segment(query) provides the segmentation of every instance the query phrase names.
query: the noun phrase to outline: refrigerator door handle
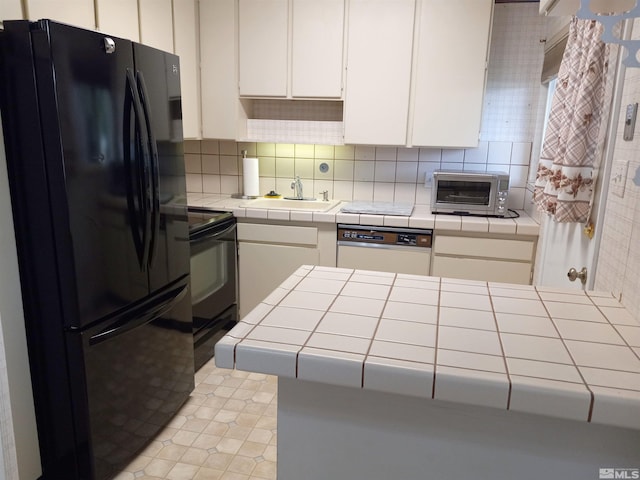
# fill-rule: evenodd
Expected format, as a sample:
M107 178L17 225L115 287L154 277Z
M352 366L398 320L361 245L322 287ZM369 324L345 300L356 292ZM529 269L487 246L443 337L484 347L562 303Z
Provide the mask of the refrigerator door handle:
M149 163L152 189L151 190L151 218L148 260L149 268L152 263L157 241L159 237L160 204L159 195L159 169L157 143L152 128L147 89L142 72L137 71L136 76L142 107L145 117L146 126L148 134L147 138L150 154L150 159Z
M100 331L92 335L88 340L90 346L96 345L109 340L148 323L160 317L164 314L172 309L176 303L180 301L186 294L188 290L188 286L181 282L176 288L171 289L156 298L156 300L150 304L146 303L138 308L128 311L125 315L121 316Z
M123 148L127 195L127 203L133 239L141 271L146 270L146 262L147 254L145 250L148 240L148 231L146 224L148 216L144 207L145 203L145 197L144 193L147 187L147 180L144 174L145 169L141 158L145 157L146 146L142 140L146 126L141 124L142 109L135 85L135 80L131 69L126 70L126 86L123 131ZM132 165L131 152L131 114L132 110L135 123L134 142L134 160Z

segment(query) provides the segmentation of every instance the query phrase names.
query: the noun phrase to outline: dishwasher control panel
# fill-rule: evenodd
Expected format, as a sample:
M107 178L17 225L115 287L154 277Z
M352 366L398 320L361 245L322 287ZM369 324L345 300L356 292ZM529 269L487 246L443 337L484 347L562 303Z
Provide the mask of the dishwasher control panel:
M370 227L358 225L346 225L338 224L338 243L359 243L385 245L393 245L415 247L431 248L432 244L433 231L429 229L418 229L383 227Z

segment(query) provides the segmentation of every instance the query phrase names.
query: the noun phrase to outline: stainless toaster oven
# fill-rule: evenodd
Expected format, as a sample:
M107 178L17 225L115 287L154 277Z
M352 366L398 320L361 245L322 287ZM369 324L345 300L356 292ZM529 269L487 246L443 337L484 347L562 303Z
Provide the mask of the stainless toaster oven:
M431 209L433 213L442 213L464 215L475 215L504 217L507 212L507 207L509 184L509 174L504 172L469 172L442 170L436 170L433 175L431 202Z

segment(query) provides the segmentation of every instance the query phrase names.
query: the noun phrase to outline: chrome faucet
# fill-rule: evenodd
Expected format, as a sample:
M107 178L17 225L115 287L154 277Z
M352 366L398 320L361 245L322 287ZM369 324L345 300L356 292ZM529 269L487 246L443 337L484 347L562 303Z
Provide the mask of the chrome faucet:
M303 186L299 176L295 176L295 181L291 183L291 188L294 189L294 194L295 192L294 198L297 199L302 200L303 198Z

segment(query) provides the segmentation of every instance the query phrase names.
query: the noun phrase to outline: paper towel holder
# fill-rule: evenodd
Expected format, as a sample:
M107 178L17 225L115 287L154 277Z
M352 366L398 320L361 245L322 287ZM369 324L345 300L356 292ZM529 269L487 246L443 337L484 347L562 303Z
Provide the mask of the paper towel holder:
M238 199L255 199L259 198L259 196L245 195L242 193L236 193L231 195L231 198ZM244 160L247 156L247 150L241 150L242 157Z

